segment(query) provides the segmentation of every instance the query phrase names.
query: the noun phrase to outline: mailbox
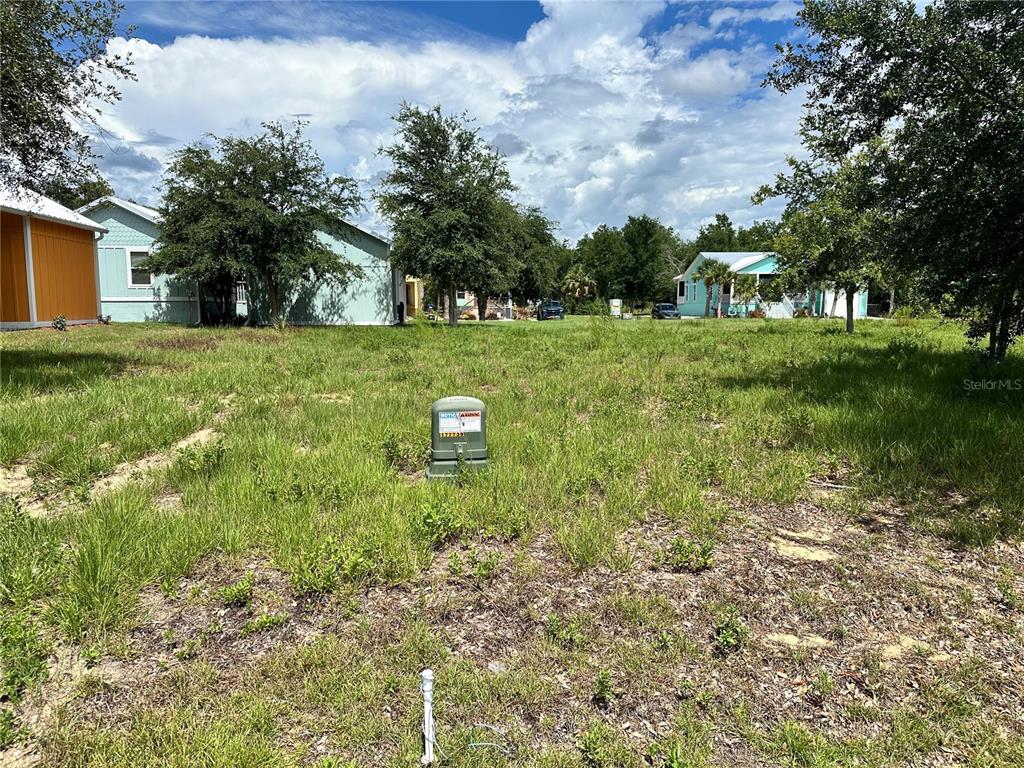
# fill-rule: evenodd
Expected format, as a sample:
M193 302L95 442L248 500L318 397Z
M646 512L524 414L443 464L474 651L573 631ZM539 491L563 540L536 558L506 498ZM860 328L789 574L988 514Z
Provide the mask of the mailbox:
M453 395L433 402L431 414L432 427L431 446L431 459L427 472L428 479L433 479L452 476L461 469L479 469L487 466L488 454L486 431L486 406L480 399Z

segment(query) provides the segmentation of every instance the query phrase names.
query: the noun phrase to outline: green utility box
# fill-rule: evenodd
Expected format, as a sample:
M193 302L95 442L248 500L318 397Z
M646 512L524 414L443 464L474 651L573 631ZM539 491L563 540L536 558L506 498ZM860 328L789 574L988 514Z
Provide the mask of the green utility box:
M469 397L453 396L435 401L432 406L431 460L427 472L428 479L451 477L461 469L480 469L487 466L488 454L486 431L486 406L481 400Z

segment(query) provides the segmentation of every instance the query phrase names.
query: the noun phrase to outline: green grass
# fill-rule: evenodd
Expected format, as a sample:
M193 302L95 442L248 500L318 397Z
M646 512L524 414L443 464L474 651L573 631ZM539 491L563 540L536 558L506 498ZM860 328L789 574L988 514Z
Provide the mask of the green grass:
M564 605L531 607L528 546L543 541L569 574L632 573L647 544L623 540L653 520L674 530L662 542L662 577L705 580L710 605L734 601L717 577L724 538L746 509L784 507L813 498L812 479L843 487L833 500L851 515L883 499L910 510L909 526L937 535L943 547L978 547L1018 536L1024 513L1024 399L1017 390L971 390L967 381L1024 379L1024 361L1017 352L995 370L965 350L959 328L932 323L863 322L851 339L828 321L617 322L575 318L564 322L298 330L198 330L132 325L0 335L0 464L25 463L39 490L65 496L71 512L39 520L9 501L0 505L0 652L5 697L15 699L41 685L51 644L125 655L127 632L145 620L140 597L147 588L175 585L215 558L256 557L282 573L297 599L319 604L418 579L441 553L441 574L483 594L504 579L521 579L524 613L535 612L525 664L494 676L412 622L386 637L368 629L355 641L332 629L310 646L287 640L264 658L241 663L243 684L226 689L219 672L203 671L205 647L187 645L164 711L136 708L117 729L67 716L40 739L54 765L192 765L258 765L316 764L311 732L323 733L340 763L407 765L417 755L415 689L405 684L425 664L434 664L447 684L446 735L458 765L640 765L646 748L661 765L712 764L699 736L737 728L726 701L700 711L683 701L671 734L637 746L614 722L623 696L602 696L603 709L562 715L555 674L567 674L585 706L604 672L624 692L637 685L653 700L667 695L650 670L697 657L706 665L743 664L749 605L685 632L673 605L629 594L609 603L599 620ZM936 709L882 713L890 732L881 740L857 747L797 724L743 730L752 750L795 765L838 764L856 748L867 764L896 764L892 757L936 750L935 729L981 723L984 702L959 711L937 693ZM431 401L455 393L481 397L488 403L491 469L450 484L423 482ZM274 606L251 611L252 583L221 581L220 603L246 610L250 641L294 630ZM512 738L535 745L511 758L469 749L471 723L487 717L516 724ZM93 483L123 463L166 451L172 463L100 498L89 493ZM1007 764L1020 742L980 730L972 739L991 745L992 765ZM1019 613L1021 582L1010 572L994 592L1009 617ZM218 430L216 441L173 453L175 442L207 426ZM555 738L561 717L577 724L574 739ZM531 711L530 734L517 713ZM20 724L4 720L8 741Z

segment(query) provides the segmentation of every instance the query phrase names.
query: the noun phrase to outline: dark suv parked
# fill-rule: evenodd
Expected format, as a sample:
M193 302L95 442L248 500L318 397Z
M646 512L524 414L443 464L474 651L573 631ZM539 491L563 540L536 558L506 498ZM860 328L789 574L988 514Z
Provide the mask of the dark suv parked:
M657 319L677 319L681 316L675 304L668 303L658 303L653 306L651 313L652 318Z
M553 301L544 301L537 307L537 320L560 319L564 319L564 309L560 302L551 300Z

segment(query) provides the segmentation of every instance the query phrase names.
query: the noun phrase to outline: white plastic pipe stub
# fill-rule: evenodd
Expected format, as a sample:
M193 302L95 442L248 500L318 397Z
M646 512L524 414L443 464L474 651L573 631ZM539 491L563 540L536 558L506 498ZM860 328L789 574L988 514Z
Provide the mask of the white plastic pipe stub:
M423 748L424 752L421 761L421 765L429 765L434 763L435 759L434 749L435 745L435 735L433 717L433 697L434 681L432 669L424 669L421 674L421 691L423 695Z

